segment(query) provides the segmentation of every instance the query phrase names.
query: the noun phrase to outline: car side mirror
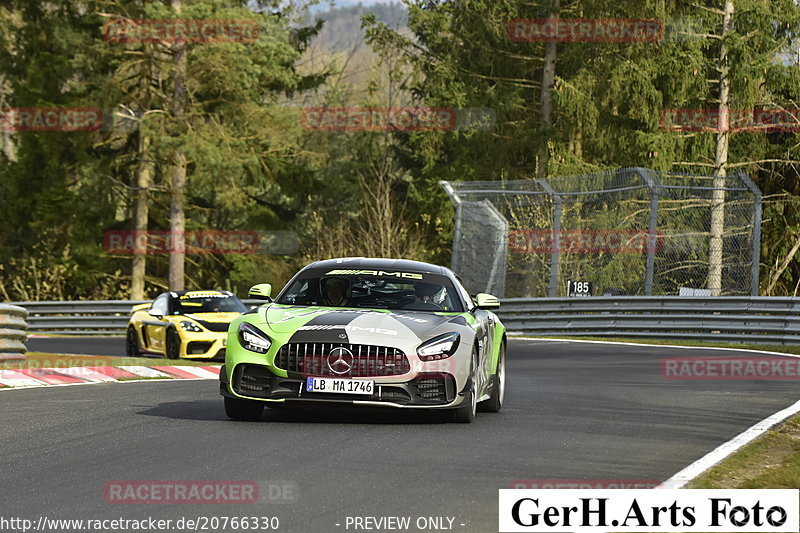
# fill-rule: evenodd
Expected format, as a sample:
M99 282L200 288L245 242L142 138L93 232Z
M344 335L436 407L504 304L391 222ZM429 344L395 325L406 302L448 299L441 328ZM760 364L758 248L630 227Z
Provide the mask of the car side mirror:
M150 308L147 311L148 314L159 319L163 318L164 315L159 310Z
M252 299L264 300L272 302L271 295L271 291L272 289L271 284L265 284L259 284L251 287L248 293L248 297Z
M480 293L476 295L476 305L478 309L491 310L500 308L500 302L498 298L490 294L484 293Z

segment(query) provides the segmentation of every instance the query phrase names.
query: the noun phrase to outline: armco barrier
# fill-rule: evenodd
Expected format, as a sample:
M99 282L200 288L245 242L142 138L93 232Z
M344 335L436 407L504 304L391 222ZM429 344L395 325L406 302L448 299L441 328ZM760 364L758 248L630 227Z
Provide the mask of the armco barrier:
M113 300L111 301L74 301L52 302L16 302L15 304L28 310L28 329L31 333L40 334L67 335L123 335L129 319L132 306L149 302L147 301ZM265 302L259 300L244 300L245 305L257 305Z
M800 298L764 297L616 297L511 299L503 300L499 314L510 333L537 336L573 336L618 337L771 344L800 345ZM34 333L81 335L124 333L131 307L143 301L85 301L81 302L31 302L17 304L29 310L29 330ZM260 305L263 301L245 300L246 305Z
M765 344L800 345L800 298L778 297L618 297L520 299L505 299L499 315L510 332L534 336L615 337Z
M27 339L27 324L26 320L28 313L25 308L12 305L0 304L0 360L19 359L23 357L26 351L25 343Z
M76 301L54 302L20 302L16 304L28 309L28 328L31 333L39 333L73 335L106 335L123 334L127 325L132 305L147 303L143 301L112 300L114 301Z

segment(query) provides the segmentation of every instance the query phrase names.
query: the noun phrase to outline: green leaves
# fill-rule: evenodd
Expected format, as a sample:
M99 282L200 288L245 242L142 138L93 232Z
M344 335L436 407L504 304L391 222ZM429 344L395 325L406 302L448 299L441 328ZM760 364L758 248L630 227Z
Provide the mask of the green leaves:
M282 1L202 0L184 2L181 18L246 20L259 24L256 42L188 43L186 123L178 127L173 111L173 42L107 42L103 25L112 20L176 19L168 0L7 0L0 9L0 107L98 107L126 116L100 132L22 132L5 134L16 149L16 161L0 154L0 263L32 250L42 231L53 230L52 247L69 248L82 273L64 286L71 297L101 296L85 272L129 272L129 258L105 256L100 247L106 229L130 229L141 135L151 140L148 156L153 165L149 225L156 230L168 227L170 153L179 148L188 158L188 221L190 228L304 231L307 257L337 250L336 245L363 231L396 231L405 244L395 249L447 264L453 213L438 180L534 178L543 166L551 177L632 165L681 172L708 172L715 151L713 132L667 131L662 123L663 109L714 109L718 95L719 15L693 3L656 0L561 0L559 17L661 19L666 27L662 42L558 42L552 126L541 122L541 95L545 42L517 42L508 35L511 20L546 18L555 4L548 0L406 0L409 27L396 29L390 11L364 16L361 23L378 61L370 62L368 51L310 45L325 26ZM734 109L793 108L800 102L800 70L796 66L800 13L796 0L737 0L733 32L727 38ZM492 111L495 122L488 128L398 132L320 132L302 128L301 109L323 105L390 107L404 105ZM732 134L729 161L750 174L767 194L800 193L796 160L800 160L798 133L761 130ZM192 257L188 271L192 283L225 286L230 271L244 287L262 269L277 276L290 271L301 258ZM765 217L764 263L772 265L787 250L773 242L799 224L797 205L782 199L779 216ZM152 291L164 281L166 260L156 256L149 259L148 282ZM790 291L800 278L800 269L793 265L782 274L779 290ZM383 201L393 215L385 225L373 225L374 210ZM333 31L353 31L359 24L330 17ZM337 238L322 238L334 224ZM370 194L382 190L380 203ZM618 265L609 262L608 277Z

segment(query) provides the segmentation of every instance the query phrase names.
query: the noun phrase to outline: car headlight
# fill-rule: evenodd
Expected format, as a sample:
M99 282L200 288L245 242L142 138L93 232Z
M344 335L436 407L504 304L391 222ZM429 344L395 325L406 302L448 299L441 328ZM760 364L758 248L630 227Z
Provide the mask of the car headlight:
M244 322L240 324L238 331L238 335L241 346L248 350L261 354L266 354L272 343L268 336L257 328L249 323Z
M453 355L457 349L460 341L460 335L457 333L448 333L434 338L424 343L417 349L417 353L422 361L433 361L447 358Z
M193 332L201 332L203 331L201 327L195 323L187 320L185 320L180 322L180 326L184 331Z

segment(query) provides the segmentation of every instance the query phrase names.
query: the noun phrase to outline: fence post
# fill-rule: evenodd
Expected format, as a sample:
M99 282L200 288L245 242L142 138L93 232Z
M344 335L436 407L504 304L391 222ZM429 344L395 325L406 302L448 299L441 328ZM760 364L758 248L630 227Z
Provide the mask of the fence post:
M560 253L560 236L562 212L562 200L546 180L542 179L535 180L545 191L550 196L554 203L553 237L552 244L550 275L548 297L557 297L557 289Z
M505 284L507 264L507 259L508 235L509 231L508 222L491 202L486 201L486 206L488 211L498 222L502 229L502 240L498 241L494 259L485 291L501 298L505 298ZM502 272L499 271L502 267Z
M459 272L459 267L457 259L457 247L460 246L461 232L461 200L460 198L448 181L443 180L438 183L443 187L453 203L455 207L455 217L453 243L451 255L451 269L455 272Z
M754 209L753 232L751 256L751 288L750 292L751 296L759 296L759 278L760 256L761 233L762 215L762 193L755 183L743 171L738 171L737 176L754 195Z
M659 199L657 185L646 169L638 168L633 169L643 180L647 185L650 192L650 206L648 230L646 269L645 288L645 296L652 296L653 289L655 254L657 235L656 236Z

